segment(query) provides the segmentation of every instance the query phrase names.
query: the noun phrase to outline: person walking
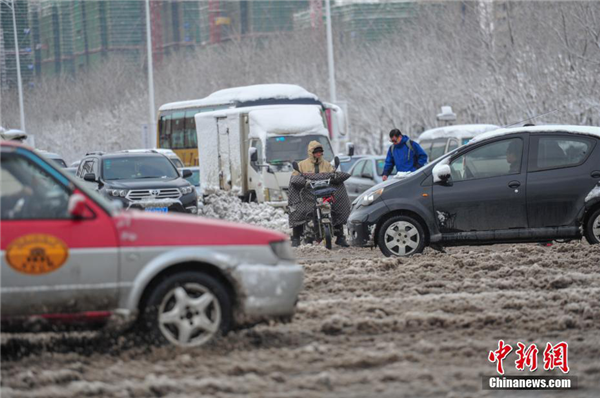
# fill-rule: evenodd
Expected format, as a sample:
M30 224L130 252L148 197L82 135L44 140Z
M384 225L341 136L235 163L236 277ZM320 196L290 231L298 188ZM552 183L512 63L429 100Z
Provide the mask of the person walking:
M384 167L382 179L386 182L395 165L397 172L412 172L422 167L427 163L428 159L427 155L420 145L412 140L407 136L403 135L399 129L392 129L389 134L391 145L388 151Z

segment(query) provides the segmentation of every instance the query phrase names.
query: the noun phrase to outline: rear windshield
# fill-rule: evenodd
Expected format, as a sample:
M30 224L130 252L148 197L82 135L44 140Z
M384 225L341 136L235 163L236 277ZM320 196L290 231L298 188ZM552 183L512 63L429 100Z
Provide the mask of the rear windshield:
M141 157L133 156L128 157L106 159L103 161L102 174L104 180L117 180L132 179L153 178L174 179L179 177L177 170L171 162L164 156Z

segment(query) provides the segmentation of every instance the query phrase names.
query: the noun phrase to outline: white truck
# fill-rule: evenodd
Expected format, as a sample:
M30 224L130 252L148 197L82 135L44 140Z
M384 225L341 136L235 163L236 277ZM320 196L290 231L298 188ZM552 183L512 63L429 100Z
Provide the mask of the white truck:
M308 143L314 140L321 142L324 149L324 158L331 162L334 154L329 138L326 119L321 106L296 104L292 105L277 104L220 110L195 114L195 119L197 132L201 183L205 193L218 189L231 191L248 201L265 202L278 207L285 207L287 203L287 191L292 170L291 162L306 159Z

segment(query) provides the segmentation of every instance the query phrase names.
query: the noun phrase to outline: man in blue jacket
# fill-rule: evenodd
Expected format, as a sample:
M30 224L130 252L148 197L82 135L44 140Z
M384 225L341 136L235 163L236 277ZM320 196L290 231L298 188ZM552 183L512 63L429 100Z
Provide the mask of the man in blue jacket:
M410 140L408 136L402 135L401 131L397 129L392 129L389 134L391 145L388 151L385 163L382 180L385 182L395 166L398 172L408 172L417 170L427 163L427 155L419 144Z

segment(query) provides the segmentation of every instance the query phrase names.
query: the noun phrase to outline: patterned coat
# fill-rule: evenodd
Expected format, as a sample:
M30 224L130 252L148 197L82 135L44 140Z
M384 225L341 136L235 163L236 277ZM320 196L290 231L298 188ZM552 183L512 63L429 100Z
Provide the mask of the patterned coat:
M312 213L314 209L315 199L310 188L305 188L307 180L321 180L331 178L331 185L337 188L334 194L334 201L332 205L332 218L333 226L337 227L346 223L351 211L351 204L345 187L343 182L351 176L347 173L339 172L328 173L293 175L290 180L288 195L289 223L291 228L304 224L312 217Z

